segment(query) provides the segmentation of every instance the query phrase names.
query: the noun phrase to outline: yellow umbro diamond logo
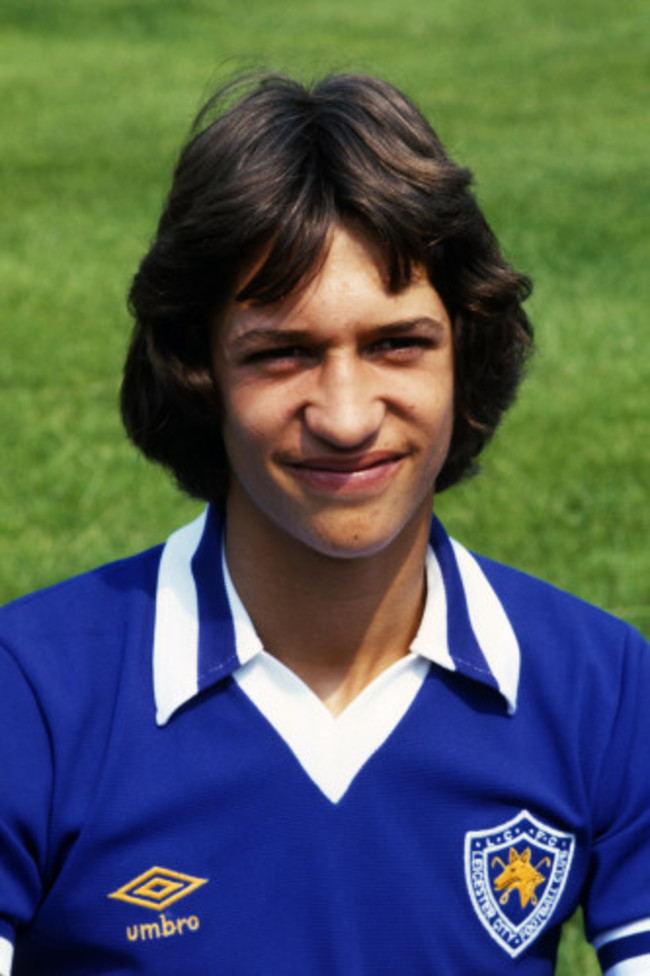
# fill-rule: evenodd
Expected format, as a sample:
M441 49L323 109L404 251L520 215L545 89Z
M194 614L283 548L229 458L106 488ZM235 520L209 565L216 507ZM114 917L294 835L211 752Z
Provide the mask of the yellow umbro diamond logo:
M108 897L159 911L163 910L173 903L185 897L206 883L208 879L199 878L164 868L158 867L153 867L108 895Z

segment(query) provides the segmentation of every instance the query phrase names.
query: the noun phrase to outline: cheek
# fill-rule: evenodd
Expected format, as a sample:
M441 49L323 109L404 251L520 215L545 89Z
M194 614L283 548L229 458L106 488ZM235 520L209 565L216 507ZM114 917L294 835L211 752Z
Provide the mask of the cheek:
M222 433L228 454L237 451L258 452L273 446L281 436L287 425L287 419L281 405L272 395L255 395L248 387L232 392L224 407L224 419L222 425Z
M408 399L410 416L432 433L438 432L442 434L453 424L454 414L454 387L447 374L436 378L427 377L418 388L410 388Z
M425 449L429 454L432 469L439 469L448 453L452 436L455 418L455 413L452 388L450 385L443 395L437 395L432 398L426 409L422 411L422 404L416 414L420 419L420 426L423 432L423 438ZM435 470L436 476L439 471Z

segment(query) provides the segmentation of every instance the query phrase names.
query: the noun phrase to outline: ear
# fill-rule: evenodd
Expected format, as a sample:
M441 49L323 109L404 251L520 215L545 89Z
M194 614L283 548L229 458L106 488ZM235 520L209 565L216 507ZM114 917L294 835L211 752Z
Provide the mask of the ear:
M515 848L510 848L509 855L509 860L511 864L518 859L519 856Z
M525 863L529 863L530 862L531 854L531 850L530 848L526 848L522 854L521 856L521 860Z

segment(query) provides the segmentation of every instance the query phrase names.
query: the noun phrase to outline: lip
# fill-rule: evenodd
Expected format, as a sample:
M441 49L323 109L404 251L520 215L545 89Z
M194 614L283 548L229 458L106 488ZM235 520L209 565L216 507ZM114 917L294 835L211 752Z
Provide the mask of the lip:
M350 456L315 456L288 462L288 465L299 479L311 488L328 493L362 492L380 488L392 478L405 459L406 454L392 451L374 451L362 455Z

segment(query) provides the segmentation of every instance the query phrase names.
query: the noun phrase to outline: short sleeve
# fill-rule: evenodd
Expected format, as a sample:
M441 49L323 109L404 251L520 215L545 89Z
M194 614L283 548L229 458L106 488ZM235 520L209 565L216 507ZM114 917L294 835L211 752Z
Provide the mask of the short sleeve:
M7 943L13 944L16 929L29 923L40 901L47 848L47 838L52 786L52 756L47 729L36 698L28 682L11 655L0 644L0 972L11 954Z
M594 836L592 864L585 904L586 933L597 951L603 972L609 976L633 976L650 971L650 646L635 632L630 630L622 658L618 704L612 724L609 742L600 772L594 802ZM605 719L594 713L593 722Z

